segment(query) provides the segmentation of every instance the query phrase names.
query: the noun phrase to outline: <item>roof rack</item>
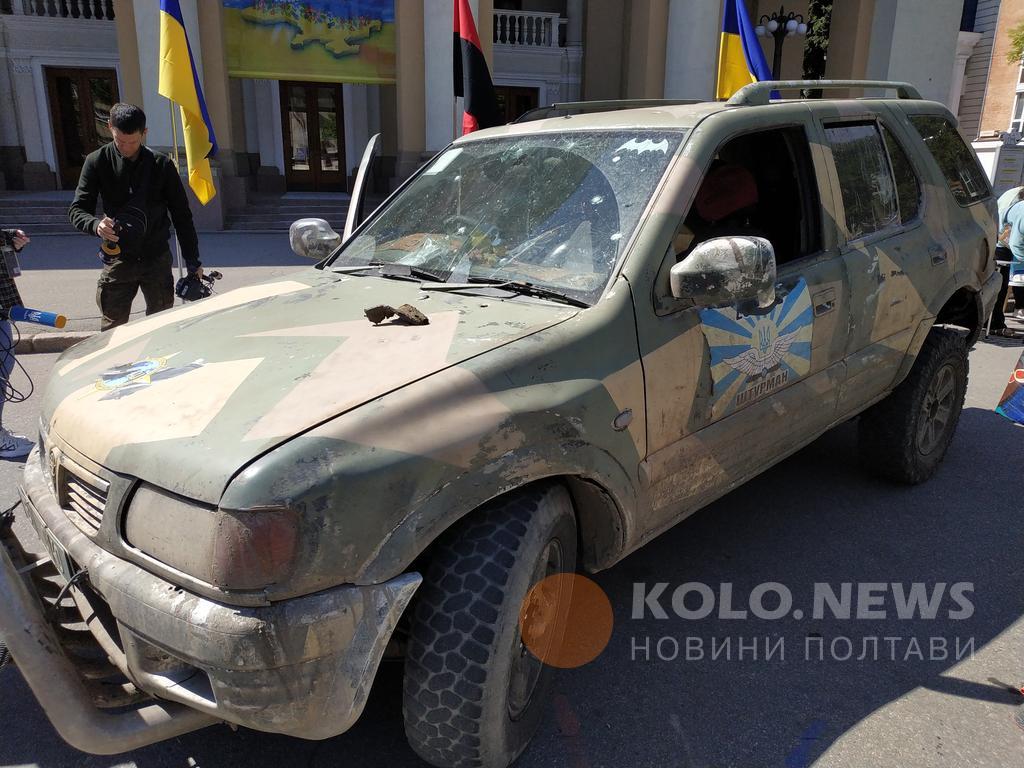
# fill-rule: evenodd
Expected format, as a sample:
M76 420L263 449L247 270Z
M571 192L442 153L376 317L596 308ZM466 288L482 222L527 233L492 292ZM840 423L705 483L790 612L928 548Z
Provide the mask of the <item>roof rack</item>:
M575 114L582 114L632 109L699 104L702 100L679 100L637 99L635 100L608 100L555 103L530 110L519 117L512 123L519 123Z
M738 91L725 103L729 106L753 106L770 104L772 91L803 89L822 90L853 88L896 90L900 99L920 100L922 98L918 90L913 85L903 82L860 80L793 80L789 81L762 81L745 86Z

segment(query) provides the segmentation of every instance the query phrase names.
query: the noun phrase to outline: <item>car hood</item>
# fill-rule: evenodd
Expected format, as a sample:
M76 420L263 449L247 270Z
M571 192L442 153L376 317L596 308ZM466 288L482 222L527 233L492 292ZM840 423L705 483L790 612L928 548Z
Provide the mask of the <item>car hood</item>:
M58 360L43 401L42 421L51 438L113 471L133 476L194 499L216 504L230 479L249 462L290 438L353 408L463 361L568 319L579 310L547 303L422 290L418 283L332 273L313 269L275 281L235 290L167 311L103 333L73 347ZM388 321L375 326L364 317L364 310L378 305L398 306L412 303L430 319L428 325L414 326Z

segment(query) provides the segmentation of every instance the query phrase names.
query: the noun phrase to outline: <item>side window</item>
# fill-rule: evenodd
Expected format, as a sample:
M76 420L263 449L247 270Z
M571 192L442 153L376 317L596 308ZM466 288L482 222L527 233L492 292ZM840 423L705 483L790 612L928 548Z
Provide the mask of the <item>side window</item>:
M820 251L820 202L805 130L801 127L787 127L741 135L721 145L703 180L688 214L677 230L674 245L677 260L682 260L696 245L714 238L747 235L764 237L772 243L779 265Z
M895 137L886 127L882 125L882 130L896 182L901 222L905 224L917 218L920 209L921 187L913 166L904 150Z
M830 124L825 126L826 135L831 147L841 189L849 240L859 239L899 223L899 213L896 188L889 165L888 157L876 123L858 123Z
M919 115L911 115L910 120L924 141L946 179L952 194L960 205L968 205L989 196L990 192L988 181L975 156L967 146L956 127L947 119L941 116Z

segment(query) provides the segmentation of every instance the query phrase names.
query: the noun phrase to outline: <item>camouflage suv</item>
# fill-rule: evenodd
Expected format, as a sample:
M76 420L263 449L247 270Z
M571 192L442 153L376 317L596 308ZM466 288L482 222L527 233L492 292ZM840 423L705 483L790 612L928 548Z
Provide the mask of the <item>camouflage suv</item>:
M856 415L866 465L898 482L922 482L936 470L954 433L965 393L969 351L996 297L994 201L987 181L944 106L922 100L907 84L840 83L898 90L899 98L772 100L770 92L809 84L752 84L726 103L652 104L633 109L571 105L560 114L462 137L436 157L358 227L356 200L343 239L318 219L293 225L293 247L321 259L315 268L155 315L80 343L59 360L43 401L40 447L26 465L21 498L58 574L40 566L21 575L23 548L9 535L0 570L0 623L17 664L60 733L80 750L121 752L220 721L312 740L340 734L357 720L383 655L404 655L404 720L412 748L436 766L506 766L523 751L542 713L551 673L523 644L535 608L543 625L565 608L569 595L556 589L540 607L525 598L548 574L604 569L708 503Z

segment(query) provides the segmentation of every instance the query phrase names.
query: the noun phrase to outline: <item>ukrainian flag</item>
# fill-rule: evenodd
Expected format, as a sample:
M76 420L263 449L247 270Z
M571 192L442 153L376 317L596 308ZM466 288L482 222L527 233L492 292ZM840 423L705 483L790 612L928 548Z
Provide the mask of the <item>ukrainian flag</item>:
M725 9L719 56L719 64L716 95L718 99L728 99L743 86L759 81L772 80L772 75L750 19L745 0L725 0Z
M181 112L190 186L202 204L206 205L216 194L209 159L217 153L217 143L195 66L178 0L160 0L160 63L158 93L179 105Z

